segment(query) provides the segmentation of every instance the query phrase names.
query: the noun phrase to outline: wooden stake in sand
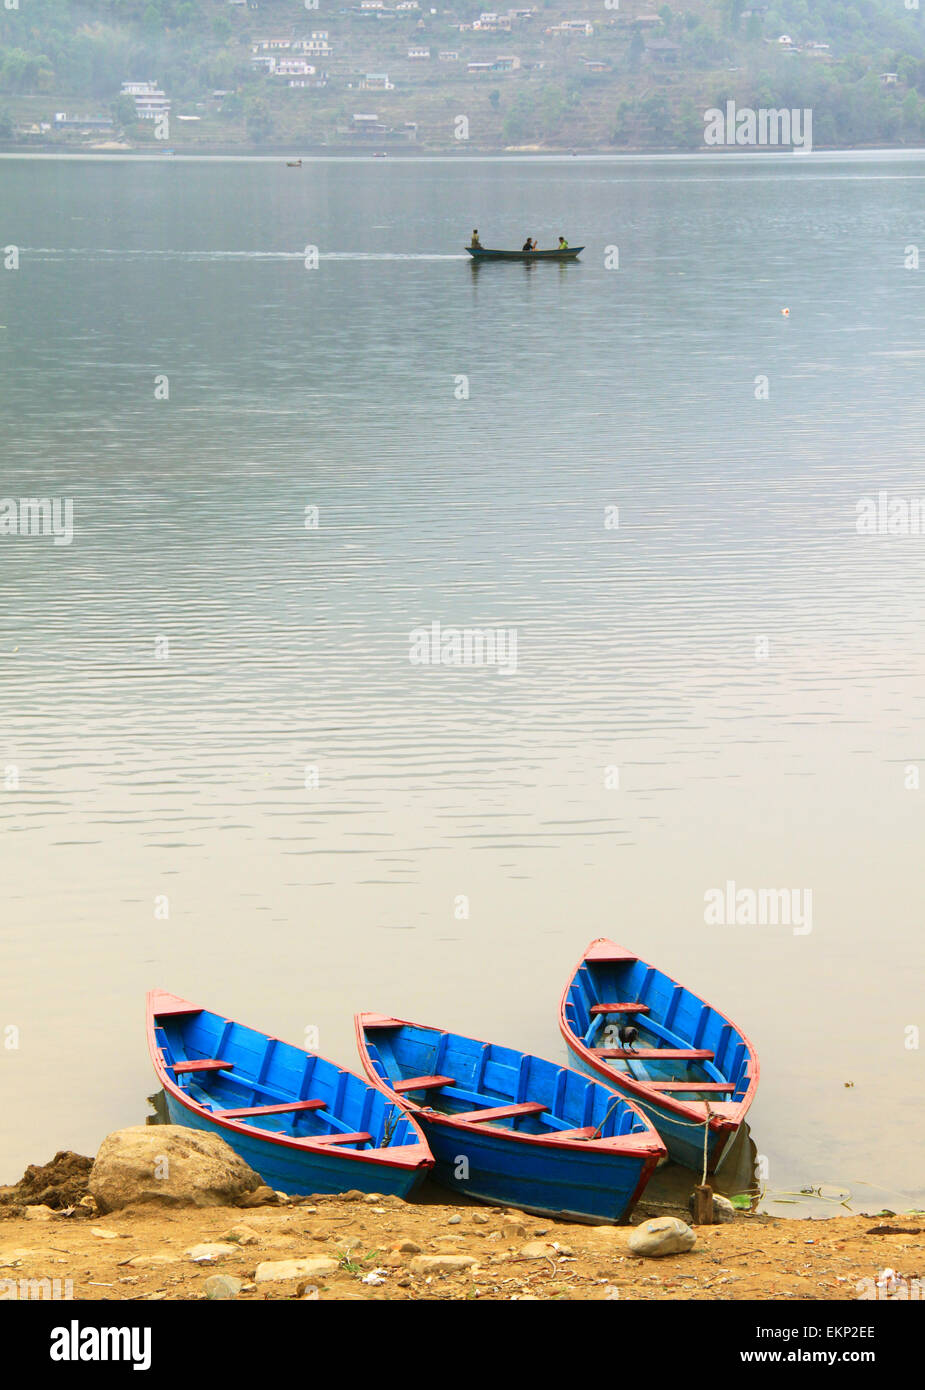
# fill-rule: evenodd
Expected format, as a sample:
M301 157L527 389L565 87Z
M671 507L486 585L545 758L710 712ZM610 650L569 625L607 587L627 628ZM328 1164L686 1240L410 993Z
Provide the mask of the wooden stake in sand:
M711 1111L709 1102L705 1101L706 1115L704 1126L704 1150L702 1180L700 1185L694 1188L694 1197L693 1220L696 1225L713 1224L713 1189L707 1182L708 1143Z

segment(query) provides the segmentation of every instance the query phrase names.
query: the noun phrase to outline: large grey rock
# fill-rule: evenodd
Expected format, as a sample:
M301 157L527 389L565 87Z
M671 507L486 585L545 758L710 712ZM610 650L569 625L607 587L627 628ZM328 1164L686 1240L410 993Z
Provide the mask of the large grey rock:
M106 1213L134 1204L157 1201L198 1207L236 1205L241 1198L262 1186L262 1179L218 1136L178 1126L138 1125L114 1132L103 1141L90 1173L89 1188L101 1211Z
M685 1222L673 1217L660 1217L645 1222L630 1234L627 1244L631 1253L640 1257L659 1257L689 1251L696 1244L696 1234Z

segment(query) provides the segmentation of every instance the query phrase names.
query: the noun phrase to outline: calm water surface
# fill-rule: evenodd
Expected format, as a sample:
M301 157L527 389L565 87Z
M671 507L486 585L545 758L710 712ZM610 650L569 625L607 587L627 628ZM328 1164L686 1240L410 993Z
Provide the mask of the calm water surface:
M925 273L904 268L907 246L925 243L925 155L865 157L483 161L340 161L28 160L0 160L1 241L20 247L20 270L0 272L1 495L74 498L75 540L0 537L0 797L3 909L0 1027L18 1029L19 1047L0 1050L4 1106L0 1182L65 1147L92 1153L106 1131L142 1120L152 1079L143 1037L143 992L157 984L296 1042L317 1025L321 1052L353 1066L352 1011L383 1010L561 1056L554 1011L567 974L591 937L609 934L704 994L753 1037L764 1069L751 1129L773 1190L834 1183L860 1202L925 1202L923 1058L908 1030L922 1025L924 792L908 788L910 766L925 766L925 537L856 534L859 497L922 495ZM517 672L411 665L409 631L431 623L518 630ZM704 923L704 893L727 884L812 890L812 930ZM560 231L588 248L577 265L471 265L461 250L473 225L487 244L552 243Z

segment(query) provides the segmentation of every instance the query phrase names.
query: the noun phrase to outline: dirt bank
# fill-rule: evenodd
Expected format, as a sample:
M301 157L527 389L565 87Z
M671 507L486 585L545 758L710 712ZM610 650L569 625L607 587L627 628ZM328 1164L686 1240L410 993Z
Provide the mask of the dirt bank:
M914 1216L887 1218L847 1216L819 1222L739 1214L731 1223L697 1228L697 1245L688 1253L657 1259L637 1259L626 1250L630 1227L590 1227L555 1222L506 1209L449 1203L437 1188L415 1204L357 1194L306 1199L249 1209L138 1207L103 1216L85 1207L23 1205L19 1189L6 1189L0 1213L0 1297L23 1297L21 1281L55 1279L75 1300L182 1300L208 1297L206 1284L212 1275L228 1275L242 1282L237 1301L298 1298L305 1295L326 1299L680 1299L855 1300L890 1293L907 1299L925 1277L925 1218ZM266 1269L273 1261L322 1261L303 1269ZM667 1212L642 1205L633 1215L632 1225ZM427 1258L456 1257L444 1270L427 1264ZM226 1246L225 1251L188 1253L197 1245ZM75 1164L64 1161L60 1172L73 1171Z

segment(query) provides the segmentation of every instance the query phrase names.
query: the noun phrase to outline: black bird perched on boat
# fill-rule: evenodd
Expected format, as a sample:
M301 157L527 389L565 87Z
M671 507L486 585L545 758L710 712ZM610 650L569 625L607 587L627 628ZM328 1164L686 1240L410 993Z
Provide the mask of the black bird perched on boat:
M633 1045L637 1040L639 1035L638 1030L635 1026L622 1024L618 1026L618 1035L621 1046L629 1051L634 1051Z

